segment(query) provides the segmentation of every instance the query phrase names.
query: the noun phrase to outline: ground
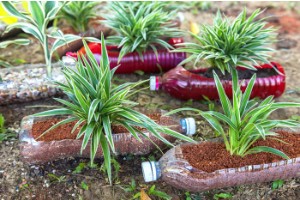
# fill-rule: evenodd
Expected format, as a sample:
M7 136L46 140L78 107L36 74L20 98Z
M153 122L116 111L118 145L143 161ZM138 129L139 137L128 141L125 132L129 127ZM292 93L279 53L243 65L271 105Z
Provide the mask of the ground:
M272 182L221 189L198 193L188 193L174 188L161 181L145 184L143 180L140 164L142 160L153 158L160 159L161 153L157 152L141 157L136 156L118 157L117 161L122 165L118 175L115 179L113 187L108 184L105 174L100 169L103 160L96 160L97 166L89 167L87 159L70 158L56 161L42 165L27 165L20 160L17 138L0 143L0 200L13 199L127 199L131 198L142 189L147 192L152 185L156 185L156 190L162 191L173 197L172 199L185 199L189 196L193 199L213 199L214 194L225 193L230 193L233 199L288 199L295 200L300 198L300 178L286 180L280 189L272 189ZM199 11L195 13L191 11L184 11L185 20L182 25L183 29L188 30L190 22L203 23L211 23L213 16L218 8L230 16L236 16L245 6L251 11L258 7L265 8L264 16L273 16L268 19L269 24L278 27L278 41L274 46L277 51L272 54L272 61L277 61L285 68L287 85L285 94L276 101L300 101L300 39L300 6L298 2L222 2L212 2L212 8L206 11ZM49 109L47 106L58 105L54 100L48 99L28 103L16 104L4 106L0 106L0 111L6 119L6 127L12 131L18 131L21 119L25 116L39 111ZM157 107L169 110L187 105L207 109L205 102L186 102L174 99L164 92L151 92L145 91L137 94L134 98L142 106ZM0 50L0 56L16 63L36 63L43 62L42 50L36 43L28 47L12 47L8 50ZM299 119L300 109L288 109L276 112L272 117L283 119L293 117ZM150 75L135 75L118 75L117 79L124 81L129 80L133 81L147 79ZM202 127L202 132L197 134L197 139L213 137L211 130L204 121ZM137 186L133 192L125 192L123 188L128 188L133 179ZM73 172L80 163L85 163L85 167L77 173Z

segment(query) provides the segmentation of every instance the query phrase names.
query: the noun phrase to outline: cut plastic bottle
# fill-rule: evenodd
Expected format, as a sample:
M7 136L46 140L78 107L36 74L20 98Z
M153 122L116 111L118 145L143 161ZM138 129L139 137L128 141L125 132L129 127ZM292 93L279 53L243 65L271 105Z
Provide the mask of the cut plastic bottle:
M137 52L127 53L121 60L118 64L119 52L119 48L116 46L111 46L107 45L106 47L110 62L110 67L111 69L118 66L116 73L124 74L129 73L133 73L136 71L142 71L146 73L157 73L163 71L167 71L175 67L186 58L186 53L180 52L170 52L165 49L157 49L157 57L153 50L148 50L143 53L143 61ZM90 49L99 63L101 59L101 45L98 43L89 43L88 45ZM67 52L66 56L77 58L77 53L84 55L86 54L84 47L75 53L73 52ZM167 42L171 45L175 47L175 44L182 43L184 39L180 38L172 38Z
M65 139L59 138L58 140L44 141L36 141L33 135L33 127L35 123L45 121L50 118L40 118L28 116L21 121L21 129L19 134L21 159L25 162L30 164L39 163L43 163L58 159L73 157L89 157L90 153L89 143L85 150L80 154L81 145L82 141L78 139ZM129 154L138 155L142 155L150 153L158 147L163 149L166 145L147 131L143 131L146 136L150 138L151 141L144 137L140 136L142 143L133 137L133 135L125 131L123 132L113 134L113 138L116 155L125 155ZM160 116L157 123L168 127L171 129L186 135L193 135L196 130L196 124L194 118L185 118L181 119L168 116L163 116L163 111L160 111ZM177 139L167 134L161 133L160 135L170 142L173 142ZM98 149L96 157L100 158L103 156L101 148Z
M279 160L269 163L249 165L235 168L225 168L210 172L203 171L192 166L185 158L183 154L183 147L186 146L191 145L189 142L176 146L167 151L160 159L159 161L150 161L142 162L141 166L144 179L145 182L151 182L160 179L173 187L187 191L198 192L215 189L230 187L247 184L254 184L282 179L288 179L300 176L299 172L300 166L300 156L286 160ZM283 132L287 133L300 134L300 129L283 129L277 129L274 131L278 133ZM212 141L204 141L207 142L214 142Z
M208 68L196 70L189 71L180 66L179 66L169 71L162 76L150 76L150 89L155 91L162 90L168 93L172 96L179 99L186 100L192 99L197 100L203 100L205 96L212 100L220 99L219 98L216 86L213 78L208 78L202 75L208 70ZM257 70L268 69L276 68L277 74L266 77L257 77L251 94L251 98L258 97L263 99L271 95L278 97L282 95L285 89L285 73L283 68L280 64L273 62L270 64L265 64L260 66L256 66ZM228 97L232 97L232 80L221 80L223 86ZM250 79L243 79L245 80L240 80L242 92L245 90Z

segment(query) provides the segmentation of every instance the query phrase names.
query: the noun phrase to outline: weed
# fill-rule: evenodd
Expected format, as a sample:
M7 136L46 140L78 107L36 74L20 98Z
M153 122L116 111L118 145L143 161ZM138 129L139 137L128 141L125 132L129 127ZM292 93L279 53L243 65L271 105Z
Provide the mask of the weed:
M218 193L220 194L215 194L213 198L215 200L224 199L228 199L232 198L232 194L228 193Z
M284 181L280 179L273 181L272 184L272 190L275 190L280 188L284 185Z
M85 181L81 181L81 184L80 185L82 189L87 191L88 189L89 191L89 187Z
M66 181L66 176L58 176L54 174L50 173L49 172L48 176L51 182L51 183L55 183L56 182L61 183Z
M74 174L78 174L82 172L86 165L87 164L82 162L80 163L79 164L72 173Z

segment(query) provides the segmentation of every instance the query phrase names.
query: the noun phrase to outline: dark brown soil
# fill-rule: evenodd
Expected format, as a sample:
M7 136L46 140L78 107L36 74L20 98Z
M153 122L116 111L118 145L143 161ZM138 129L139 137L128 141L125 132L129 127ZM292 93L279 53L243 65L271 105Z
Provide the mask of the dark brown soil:
M278 74L274 69L270 68L271 69L259 69L256 71L252 70L238 69L238 75L239 79L251 79L251 78L255 73L257 77L257 78L261 78L273 76ZM215 71L218 76L221 80L231 80L232 78L231 73L225 72L225 74L222 73L219 69L215 68L208 68L208 70L202 74L204 76L208 78L213 78L213 71Z
M209 172L213 172L220 169L231 168L236 168L245 166L250 165L254 165L275 162L283 159L282 158L273 154L269 153L260 153L248 155L244 157L236 156L231 156L229 152L225 150L225 145L222 143L205 142L205 143L194 145L183 146L182 149L184 157L192 166L203 171ZM257 141L253 146L267 146L272 147L281 151L287 154L291 158L295 158L300 156L300 134L295 134L280 132L278 137L289 144L286 144L277 140L272 139L262 140Z
M81 127L81 126L76 129L73 133L71 133L73 128L76 123L76 121L65 124L62 125L52 130L51 130L41 137L39 139L38 137L54 125L61 121L62 121L62 119L56 118L53 118L42 121L39 121L34 123L32 127L32 136L39 141L50 141L68 139L76 139L76 137ZM112 128L112 132L115 134L120 133L124 133L128 132L127 129L122 126L114 126L113 124ZM155 121L159 120L161 115L157 113L155 114L148 115L148 116ZM140 130L144 130L142 128L136 127Z

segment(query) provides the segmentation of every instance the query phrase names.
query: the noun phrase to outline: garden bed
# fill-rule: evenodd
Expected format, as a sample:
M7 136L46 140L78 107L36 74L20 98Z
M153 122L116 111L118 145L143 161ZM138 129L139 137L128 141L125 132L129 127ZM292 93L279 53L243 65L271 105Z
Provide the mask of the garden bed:
M296 178L284 181L283 186L277 189L272 189L273 182L262 183L214 190L206 192L193 193L175 189L161 181L151 184L144 183L140 166L141 161L149 159L156 159L160 158L162 154L155 152L147 156L122 156L116 159L122 166L117 178L113 187L110 187L103 174L99 170L102 163L102 159L96 159L98 166L94 168L89 168L88 165L89 160L82 158L71 158L52 162L42 165L25 165L20 159L19 143L17 139L0 143L0 155L2 156L0 162L0 198L5 199L77 199L81 198L86 199L130 199L142 188L148 191L151 186L155 184L155 189L162 191L176 199L186 199L189 194L194 199L213 199L215 194L225 193L231 194L233 200L248 199L285 199L298 200L300 193L300 179ZM184 11L184 15L187 19L182 25L182 29L189 30L189 21L211 23L213 16L218 8L235 16L246 6L253 10L258 7L274 7L274 9L284 8L289 13L296 13L295 9L299 9L299 5L289 8L290 2L220 2L217 4L212 3L213 9L206 11L200 11L195 15L188 11ZM299 67L300 47L299 43L292 48L286 49L281 49L276 53L272 54L273 59L279 61L285 67L286 75L286 92L276 101L297 101L300 97L300 78ZM49 106L53 106L58 104L53 100L47 99L41 99L31 103L25 103L0 105L0 111L6 118L6 127L18 132L21 119L25 116L44 110L47 110ZM163 92L140 92L133 97L135 101L146 107L158 107L170 110L187 105L197 107L203 109L207 109L207 105L202 102L196 101L182 101L174 99ZM0 49L0 53L6 58L12 58L13 55L21 55L24 60L28 63L40 63L44 61L35 59L42 58L42 54L39 50L34 51L31 49L26 55L22 55L25 49L33 48L38 49L39 45L34 43L29 47L12 47L9 51ZM288 109L284 110L280 110L271 117L277 119L285 119L292 116L300 116L300 109ZM141 76L136 74L129 75L118 75L117 78L119 82L142 80L148 79L148 75ZM201 128L202 132L197 135L197 139L214 137L214 134L203 121ZM123 188L127 188L131 182L133 177L137 186L133 192L124 192ZM300 41L300 36L296 34L283 33L283 37L292 39L296 41ZM80 173L73 173L80 163L84 163L85 166ZM58 177L65 177L60 181L50 178L49 174L53 174ZM86 191L81 185L84 181L89 187ZM192 39L186 36L185 41L189 41ZM216 103L216 109L221 108Z

